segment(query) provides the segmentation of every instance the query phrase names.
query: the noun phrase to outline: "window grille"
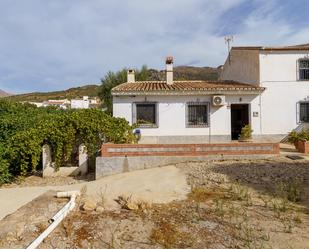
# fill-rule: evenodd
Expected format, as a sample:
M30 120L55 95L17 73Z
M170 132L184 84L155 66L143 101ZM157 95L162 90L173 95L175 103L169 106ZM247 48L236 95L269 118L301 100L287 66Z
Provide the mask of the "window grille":
M299 79L302 80L309 80L309 60L307 59L301 59L303 60L299 60Z
M300 104L299 108L300 107L299 111L300 115L300 121L303 122L309 122L309 102L302 102L304 103L300 103Z
M209 102L191 102L187 103L187 127L208 127L209 125Z

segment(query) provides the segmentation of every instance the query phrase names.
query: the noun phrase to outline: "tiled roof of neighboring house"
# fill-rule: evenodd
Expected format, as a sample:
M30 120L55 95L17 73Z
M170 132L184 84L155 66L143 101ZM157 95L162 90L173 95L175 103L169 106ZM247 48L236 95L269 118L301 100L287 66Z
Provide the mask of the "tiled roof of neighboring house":
M246 92L250 93L257 92L261 92L266 88L256 86L249 84L241 83L233 81L174 81L172 85L167 84L165 81L138 81L140 82L128 83L124 83L113 88L111 93L114 95L145 95L184 94L184 95L191 94L204 93L237 92Z
M300 45L284 46L273 47L261 46L248 46L236 47L232 47L232 50L256 50L273 51L292 51L305 50L309 50L309 44L298 44Z

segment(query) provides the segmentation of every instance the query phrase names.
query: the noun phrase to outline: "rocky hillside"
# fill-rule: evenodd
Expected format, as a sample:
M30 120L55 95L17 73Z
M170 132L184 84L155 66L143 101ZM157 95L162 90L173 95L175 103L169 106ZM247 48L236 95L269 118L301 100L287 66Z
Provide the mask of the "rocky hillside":
M97 96L98 87L100 86L96 85L87 85L81 87L71 88L63 91L45 92L36 92L32 93L22 94L11 96L9 98L16 101L27 101L42 102L46 100L53 99L68 99L79 98L85 96L91 96L89 97Z
M97 96L99 87L98 85L86 85L81 87L71 88L63 91L45 92L36 92L32 93L22 94L11 96L9 98L16 101L30 101L41 102L50 99L68 99L79 98L83 96ZM216 68L206 67L179 66L174 68L174 80L217 80L220 71L220 67ZM161 70L149 69L149 80L165 80L165 70ZM0 94L1 97L1 91Z
M174 79L177 80L217 80L219 76L220 68L220 67L216 68L208 67L200 67L184 66L174 67ZM164 80L165 78L165 71L163 70L159 71L154 69L149 69L150 79L151 80Z
M0 89L0 97L5 97L10 95L10 94Z

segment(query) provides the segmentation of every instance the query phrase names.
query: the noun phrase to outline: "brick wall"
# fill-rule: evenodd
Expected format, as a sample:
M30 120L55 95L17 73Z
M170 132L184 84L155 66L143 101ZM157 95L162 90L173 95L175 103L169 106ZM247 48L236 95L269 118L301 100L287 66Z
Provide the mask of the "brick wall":
M102 146L101 155L105 157L122 156L134 157L139 156L139 157L144 156L196 156L219 155L274 155L279 154L279 143L225 143L223 144L103 144Z

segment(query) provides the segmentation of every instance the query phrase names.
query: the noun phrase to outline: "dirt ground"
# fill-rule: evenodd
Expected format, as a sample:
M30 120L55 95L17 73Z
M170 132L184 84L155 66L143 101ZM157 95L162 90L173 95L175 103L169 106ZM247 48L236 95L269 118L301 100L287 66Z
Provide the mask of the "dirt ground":
M236 248L260 249L264 248L283 249L309 249L309 160L290 160L283 156L268 160L188 163L183 163L176 165L186 176L191 189L186 199L172 202L167 204L151 204L142 200L136 201L132 209L122 203L122 208L115 210L104 210L104 196L99 204L103 208L99 211L84 211L79 208L72 212L38 248L165 248L208 248L213 249ZM33 240L47 225L47 221L66 200L58 200L52 197L51 191L35 200L0 222L0 248L23 248ZM82 205L83 198L87 198L85 192L78 206ZM130 201L128 196L125 200Z

